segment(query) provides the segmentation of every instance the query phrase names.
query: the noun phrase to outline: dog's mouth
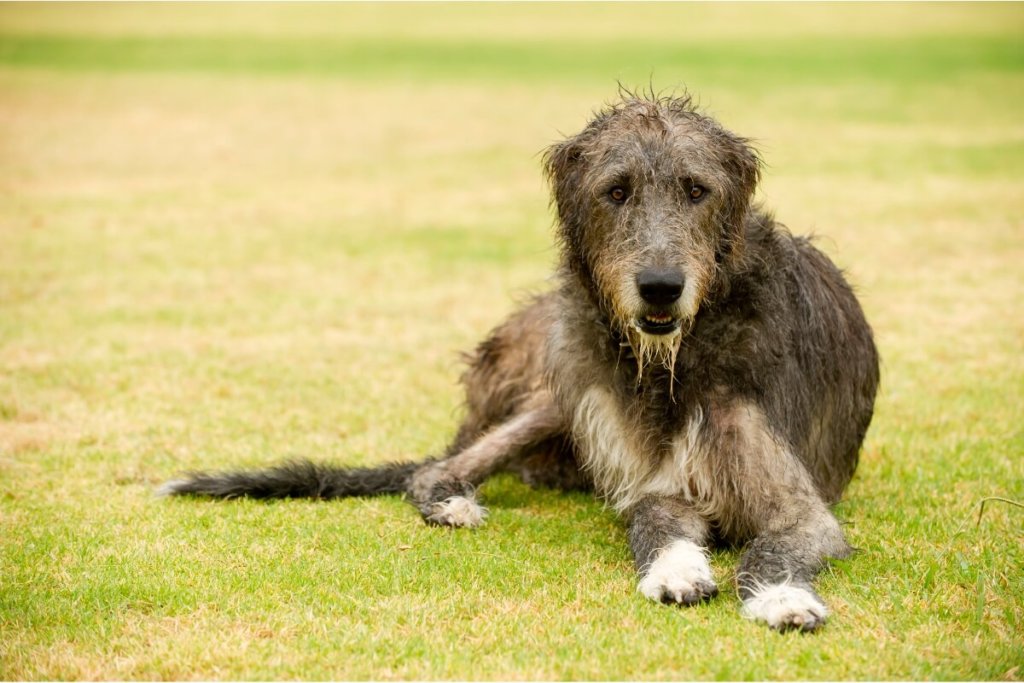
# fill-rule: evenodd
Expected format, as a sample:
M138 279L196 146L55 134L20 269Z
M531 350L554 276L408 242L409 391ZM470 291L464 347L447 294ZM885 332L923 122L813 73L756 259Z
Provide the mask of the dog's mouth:
M670 334L676 331L680 328L681 323L680 319L668 313L656 312L658 313L649 313L636 319L635 326L641 331L648 334L657 335L663 335Z

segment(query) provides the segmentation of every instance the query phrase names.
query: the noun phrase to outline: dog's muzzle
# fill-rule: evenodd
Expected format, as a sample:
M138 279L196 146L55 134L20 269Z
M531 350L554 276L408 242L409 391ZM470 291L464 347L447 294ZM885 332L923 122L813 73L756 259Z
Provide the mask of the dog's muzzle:
M637 273L635 280L640 297L652 308L636 318L635 325L642 332L653 335L671 334L680 328L681 320L671 312L683 292L685 281L682 271L677 268L649 268Z

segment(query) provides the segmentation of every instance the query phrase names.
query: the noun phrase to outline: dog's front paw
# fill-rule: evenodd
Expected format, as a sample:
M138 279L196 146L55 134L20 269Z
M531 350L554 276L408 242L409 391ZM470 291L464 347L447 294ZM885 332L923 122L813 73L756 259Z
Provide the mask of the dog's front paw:
M473 498L464 496L452 496L443 501L432 503L428 512L424 517L428 523L444 526L457 527L477 527L483 523L487 515L487 510L476 502Z
M757 590L743 602L743 614L748 618L764 622L772 628L780 631L795 630L807 632L813 631L824 625L828 615L828 609L813 591L789 584L777 584Z
M709 600L718 594L718 588L713 579L705 552L697 545L687 540L678 540L662 550L651 564L638 585L638 590L649 599L669 604L695 605L700 602Z

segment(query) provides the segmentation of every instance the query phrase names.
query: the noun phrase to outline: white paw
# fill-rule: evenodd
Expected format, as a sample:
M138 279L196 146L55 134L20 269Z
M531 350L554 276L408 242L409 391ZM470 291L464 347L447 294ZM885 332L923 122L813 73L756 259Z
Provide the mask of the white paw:
M444 501L432 504L431 513L426 517L426 521L435 524L454 527L476 527L482 524L487 515L487 510L481 506L472 498L460 496L453 496Z
M694 543L686 540L677 540L666 548L662 549L638 585L638 590L649 599L662 602L692 605L711 598L718 594L718 589L712 577L710 567L704 550Z
M764 622L772 628L780 630L797 629L803 631L812 631L823 625L828 615L828 609L813 592L803 588L786 584L778 584L759 589L743 603L743 615L748 618Z

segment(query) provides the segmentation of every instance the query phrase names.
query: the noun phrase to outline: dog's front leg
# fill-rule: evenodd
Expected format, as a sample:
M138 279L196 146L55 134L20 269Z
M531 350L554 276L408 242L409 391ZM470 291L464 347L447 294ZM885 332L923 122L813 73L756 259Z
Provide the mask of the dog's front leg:
M672 497L647 496L629 510L628 537L640 578L638 590L650 599L670 604L693 605L718 595L718 588L713 579L707 557L705 545L708 533L707 523L685 502Z
M829 612L812 587L812 581L829 557L845 557L850 551L839 524L820 495L809 474L786 441L773 428L762 410L755 403L742 401L722 402L713 406L710 416L711 451L719 464L719 482L727 485L718 498L731 501L729 505L721 506L723 517L734 533L753 537L737 571L737 584L745 615L779 630L796 629L810 632L824 624Z
M744 605L744 612L748 617L761 621L778 630L812 631L823 625L828 615L828 609L812 587L812 581L829 557L845 557L850 551L838 522L818 496L786 500L780 511L766 519L766 528L756 536L742 557L737 574L738 589Z

